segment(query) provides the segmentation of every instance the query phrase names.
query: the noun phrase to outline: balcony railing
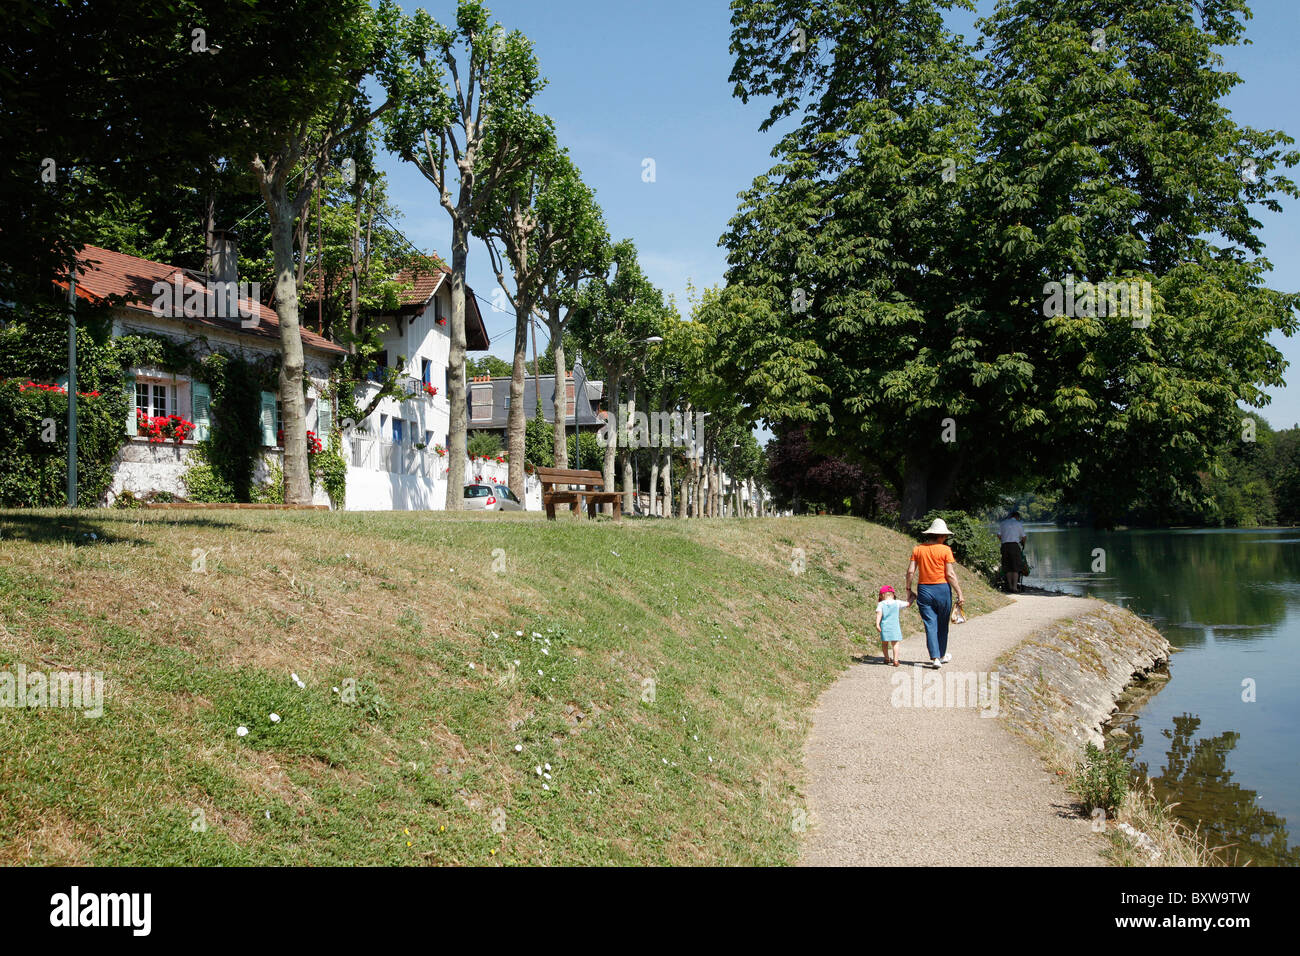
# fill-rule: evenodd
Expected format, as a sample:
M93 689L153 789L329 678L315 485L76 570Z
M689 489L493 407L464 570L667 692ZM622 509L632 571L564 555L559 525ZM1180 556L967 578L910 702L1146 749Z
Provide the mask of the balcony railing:
M409 442L391 442L358 432L351 435L351 465L355 468L399 474L418 475L428 478L440 477L444 459L430 448L419 449Z

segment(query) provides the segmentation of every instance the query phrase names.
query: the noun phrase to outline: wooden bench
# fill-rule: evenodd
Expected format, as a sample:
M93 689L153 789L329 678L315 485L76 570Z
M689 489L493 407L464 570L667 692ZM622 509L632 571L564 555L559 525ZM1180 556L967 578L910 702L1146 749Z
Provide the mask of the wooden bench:
M556 518L555 508L557 504L569 504L573 515L579 516L582 499L586 499L589 517L595 517L599 505L606 502L612 503L614 519L620 522L623 494L619 492L605 490L604 478L600 471L563 469L538 467L537 473L542 489L542 498L548 519L552 520ZM556 485L569 486L568 490L556 491Z

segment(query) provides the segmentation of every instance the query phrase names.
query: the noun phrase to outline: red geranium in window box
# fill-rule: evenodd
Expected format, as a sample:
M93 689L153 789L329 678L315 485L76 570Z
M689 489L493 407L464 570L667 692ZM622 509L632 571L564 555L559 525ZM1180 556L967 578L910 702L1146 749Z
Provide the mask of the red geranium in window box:
M177 415L151 417L142 410L137 409L137 430L139 434L146 436L151 443L160 443L169 440L179 444L191 436L195 428L194 424Z
M430 397L436 396L438 392L437 387L427 384L423 386L424 393Z

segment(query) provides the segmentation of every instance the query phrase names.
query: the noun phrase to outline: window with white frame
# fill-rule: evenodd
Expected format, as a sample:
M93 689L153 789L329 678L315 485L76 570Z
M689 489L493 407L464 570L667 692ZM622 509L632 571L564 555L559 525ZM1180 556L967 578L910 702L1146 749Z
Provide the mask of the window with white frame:
M138 411L151 417L164 417L177 413L176 386L168 381L160 379L137 377L135 385L136 391L136 407Z

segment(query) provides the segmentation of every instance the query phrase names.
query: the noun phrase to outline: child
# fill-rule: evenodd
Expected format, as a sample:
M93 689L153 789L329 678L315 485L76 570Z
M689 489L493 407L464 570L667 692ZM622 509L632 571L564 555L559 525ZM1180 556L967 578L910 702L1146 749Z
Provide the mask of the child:
M899 617L901 609L911 606L911 601L906 602L897 600L892 586L886 585L880 588L876 616L876 626L882 642L882 648L886 663L896 667L900 666L898 655L898 644L902 639Z

